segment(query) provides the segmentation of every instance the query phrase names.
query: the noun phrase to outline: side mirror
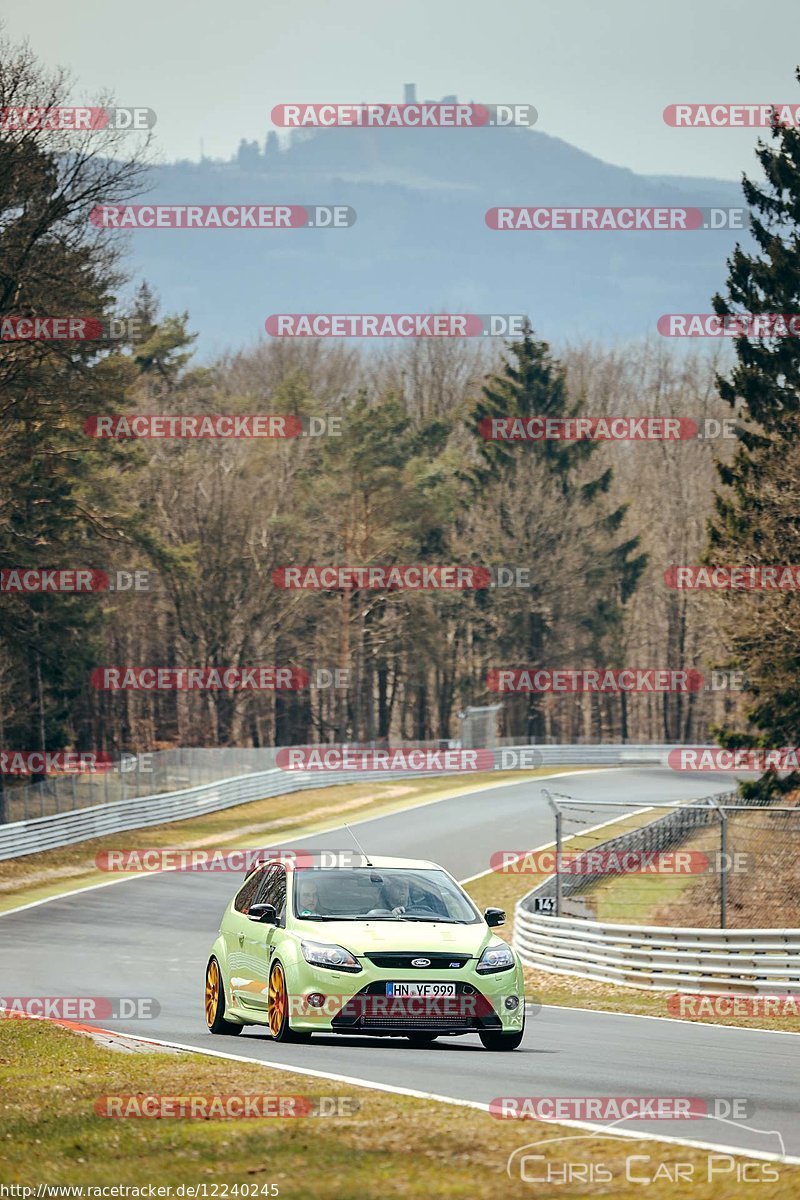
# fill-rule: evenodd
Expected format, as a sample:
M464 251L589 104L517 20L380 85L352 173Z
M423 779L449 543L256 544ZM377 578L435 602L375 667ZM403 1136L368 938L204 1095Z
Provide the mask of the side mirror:
M277 912L274 905L267 903L252 904L247 915L250 920L255 922L276 925L278 920Z
M506 914L504 910L490 907L484 910L484 917L486 922L489 927L495 927L504 924L506 918Z

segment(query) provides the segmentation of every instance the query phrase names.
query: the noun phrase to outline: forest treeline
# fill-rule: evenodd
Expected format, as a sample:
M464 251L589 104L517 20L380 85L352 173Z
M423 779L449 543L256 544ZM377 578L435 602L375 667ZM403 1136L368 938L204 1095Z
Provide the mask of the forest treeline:
M709 523L730 562L743 517L715 492L742 479L743 440L507 443L483 438L480 423L497 416L639 415L725 421L745 386L760 394L752 373L719 388L725 350L676 351L664 343L562 345L556 354L532 329L516 343L437 339L387 344L271 339L203 366L196 358L190 313L164 314L147 284L126 279L124 243L87 221L91 207L136 195L148 148L123 156L115 133L70 135L42 130L0 136L0 315L133 316L137 333L127 341L0 341L0 559L4 567L147 571L147 588L77 595L0 593L0 745L15 748L142 750L175 745L262 745L315 742L432 741L456 737L464 708L497 703L499 735L532 741L705 741L716 725L741 725L746 697L719 672L752 668L729 597L670 589L663 578L670 565L699 563L707 552ZM288 590L275 583L275 571L306 564L455 564L527 570L526 585L470 590ZM490 672L502 667L696 670L717 687L676 694L500 696L489 688ZM100 439L87 434L97 417L139 414L284 414L337 432L276 439ZM328 684L291 691L103 691L94 686L98 668L293 666ZM0 106L63 102L67 82L44 74L29 51L6 47L0 71ZM769 455L771 497L779 506L782 482ZM750 597L762 621L770 600ZM756 538L743 557L754 562L761 552ZM773 518L774 546L788 562Z

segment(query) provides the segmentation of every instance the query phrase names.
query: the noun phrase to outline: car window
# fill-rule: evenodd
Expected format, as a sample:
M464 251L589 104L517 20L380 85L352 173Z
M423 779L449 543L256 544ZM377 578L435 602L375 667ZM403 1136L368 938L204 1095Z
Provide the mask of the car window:
M241 889L234 900L234 909L245 914L249 911L250 905L254 902L256 894L263 882L266 869L265 867L261 867L252 872Z
M444 872L434 869L359 868L350 870L337 869L301 870L294 872L294 913L305 920L345 919L352 920L399 919L475 923L481 919L466 896Z
M268 869L259 888L254 903L263 904L271 904L275 907L279 920L285 913L287 884L285 868L279 864L273 864Z

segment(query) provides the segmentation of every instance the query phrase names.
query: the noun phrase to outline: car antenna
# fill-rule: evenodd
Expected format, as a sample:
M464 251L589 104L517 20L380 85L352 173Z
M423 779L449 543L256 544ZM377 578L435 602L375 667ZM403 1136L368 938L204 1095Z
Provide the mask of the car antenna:
M358 849L363 856L368 867L372 868L373 864L364 850L357 838L351 827L345 822L344 825L353 839Z

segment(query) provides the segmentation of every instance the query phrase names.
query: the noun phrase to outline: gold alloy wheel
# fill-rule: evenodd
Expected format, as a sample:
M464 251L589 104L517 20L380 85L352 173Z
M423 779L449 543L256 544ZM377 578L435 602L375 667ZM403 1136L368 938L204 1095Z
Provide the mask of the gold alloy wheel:
M279 964L275 963L272 968L269 979L268 1000L268 1024L272 1036L277 1038L281 1031L287 1007L287 998L284 974Z
M209 964L207 972L205 990L205 1014L207 1023L210 1028L216 1019L220 992L220 977L219 970L216 960L212 960Z

